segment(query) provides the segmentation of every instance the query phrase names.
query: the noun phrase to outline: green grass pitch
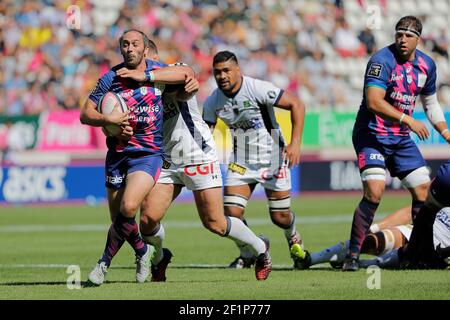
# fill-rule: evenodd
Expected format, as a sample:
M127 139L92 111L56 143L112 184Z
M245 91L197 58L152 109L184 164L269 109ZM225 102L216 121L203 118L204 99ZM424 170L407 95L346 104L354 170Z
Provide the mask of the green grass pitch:
M224 267L237 256L237 250L231 240L216 236L202 227L194 205L190 203L176 203L170 209L164 220L166 231L166 246L172 250L174 256L167 272L167 283L134 283L134 254L126 243L113 261L104 285L94 288L68 289L67 284L67 265L78 265L83 283L103 250L109 221L109 217L106 206L26 207L0 208L0 299L159 299L182 300L279 299L285 300L330 299L448 299L450 290L450 271L415 271L381 271L380 289L368 289L367 282L371 275L364 270L354 273L344 273L325 265L306 271L290 270L292 264L282 231L270 222L265 201L251 200L245 217L256 234L265 234L271 239L271 252L274 268L268 280L263 282L256 281L253 269L241 270L229 270ZM303 195L293 200L293 209L297 214L297 225L308 249L313 251L321 249L348 238L354 208L361 196L313 196ZM410 200L407 194L397 193L385 196L376 218L408 204Z

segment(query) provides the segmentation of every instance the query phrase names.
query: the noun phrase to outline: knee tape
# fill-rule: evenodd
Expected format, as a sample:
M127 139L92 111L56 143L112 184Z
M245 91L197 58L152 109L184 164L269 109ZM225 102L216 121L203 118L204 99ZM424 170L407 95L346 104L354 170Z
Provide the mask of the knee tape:
M240 195L225 195L224 198L224 206L235 206L245 209L246 205L248 201L248 198L245 197Z
M281 199L268 198L269 212L286 211L290 209L291 201L291 200L290 196L289 196Z
M361 174L361 177L362 181L375 180L380 180L385 181L386 179L386 171L384 168L376 167L366 168Z
M423 167L418 168L410 173L404 178L402 180L403 185L407 188L414 188L423 184L430 182L429 172L428 168L427 168L423 166Z

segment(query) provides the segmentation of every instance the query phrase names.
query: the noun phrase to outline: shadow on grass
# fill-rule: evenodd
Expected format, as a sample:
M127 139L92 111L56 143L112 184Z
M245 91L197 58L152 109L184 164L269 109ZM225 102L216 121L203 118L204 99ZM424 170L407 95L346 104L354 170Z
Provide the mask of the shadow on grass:
M0 287L3 286L39 286L43 285L52 286L67 286L67 282L57 281L44 281L42 282L12 282L0 283ZM88 281L82 281L80 284L82 288L96 287L100 287ZM105 284L117 284L136 283L135 281L106 281Z

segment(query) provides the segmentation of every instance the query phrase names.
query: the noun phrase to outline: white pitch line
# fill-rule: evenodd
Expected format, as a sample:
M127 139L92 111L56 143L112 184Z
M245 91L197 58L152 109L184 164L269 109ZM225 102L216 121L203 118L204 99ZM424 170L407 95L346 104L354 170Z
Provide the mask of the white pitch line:
M32 269L65 269L72 265L66 264L0 264L0 269L23 269L27 268ZM171 264L168 268L179 269L190 269L188 268L197 269L218 269L216 268L224 269L228 269L228 264ZM133 265L112 265L110 269L124 269L126 268L133 269L136 267ZM272 269L293 269L292 265L280 265L274 264ZM90 268L93 266L78 266L81 268Z
M104 232L108 230L109 225L101 224L77 224L59 225L37 224L26 224L24 225L6 225L0 226L0 233L16 233L39 232ZM348 214L343 215L323 216L316 217L312 216L298 216L296 219L298 228L304 225L331 224L338 224L352 221L354 215ZM181 229L190 229L203 228L202 224L198 221L168 221L163 223L166 228ZM248 223L250 227L255 226L272 225L272 223L268 217L267 218L247 219ZM378 219L382 218L386 214L380 213L376 214Z

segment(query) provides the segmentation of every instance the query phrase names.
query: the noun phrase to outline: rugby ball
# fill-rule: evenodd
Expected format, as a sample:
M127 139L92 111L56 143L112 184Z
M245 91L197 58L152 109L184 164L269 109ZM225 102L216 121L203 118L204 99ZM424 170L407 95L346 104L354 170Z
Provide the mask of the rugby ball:
M127 112L128 108L125 102L122 97L118 94L112 92L108 92L102 96L97 105L97 111L103 114L109 114L116 110L122 113ZM118 134L122 130L120 126L111 124L103 127L109 134L114 135Z

